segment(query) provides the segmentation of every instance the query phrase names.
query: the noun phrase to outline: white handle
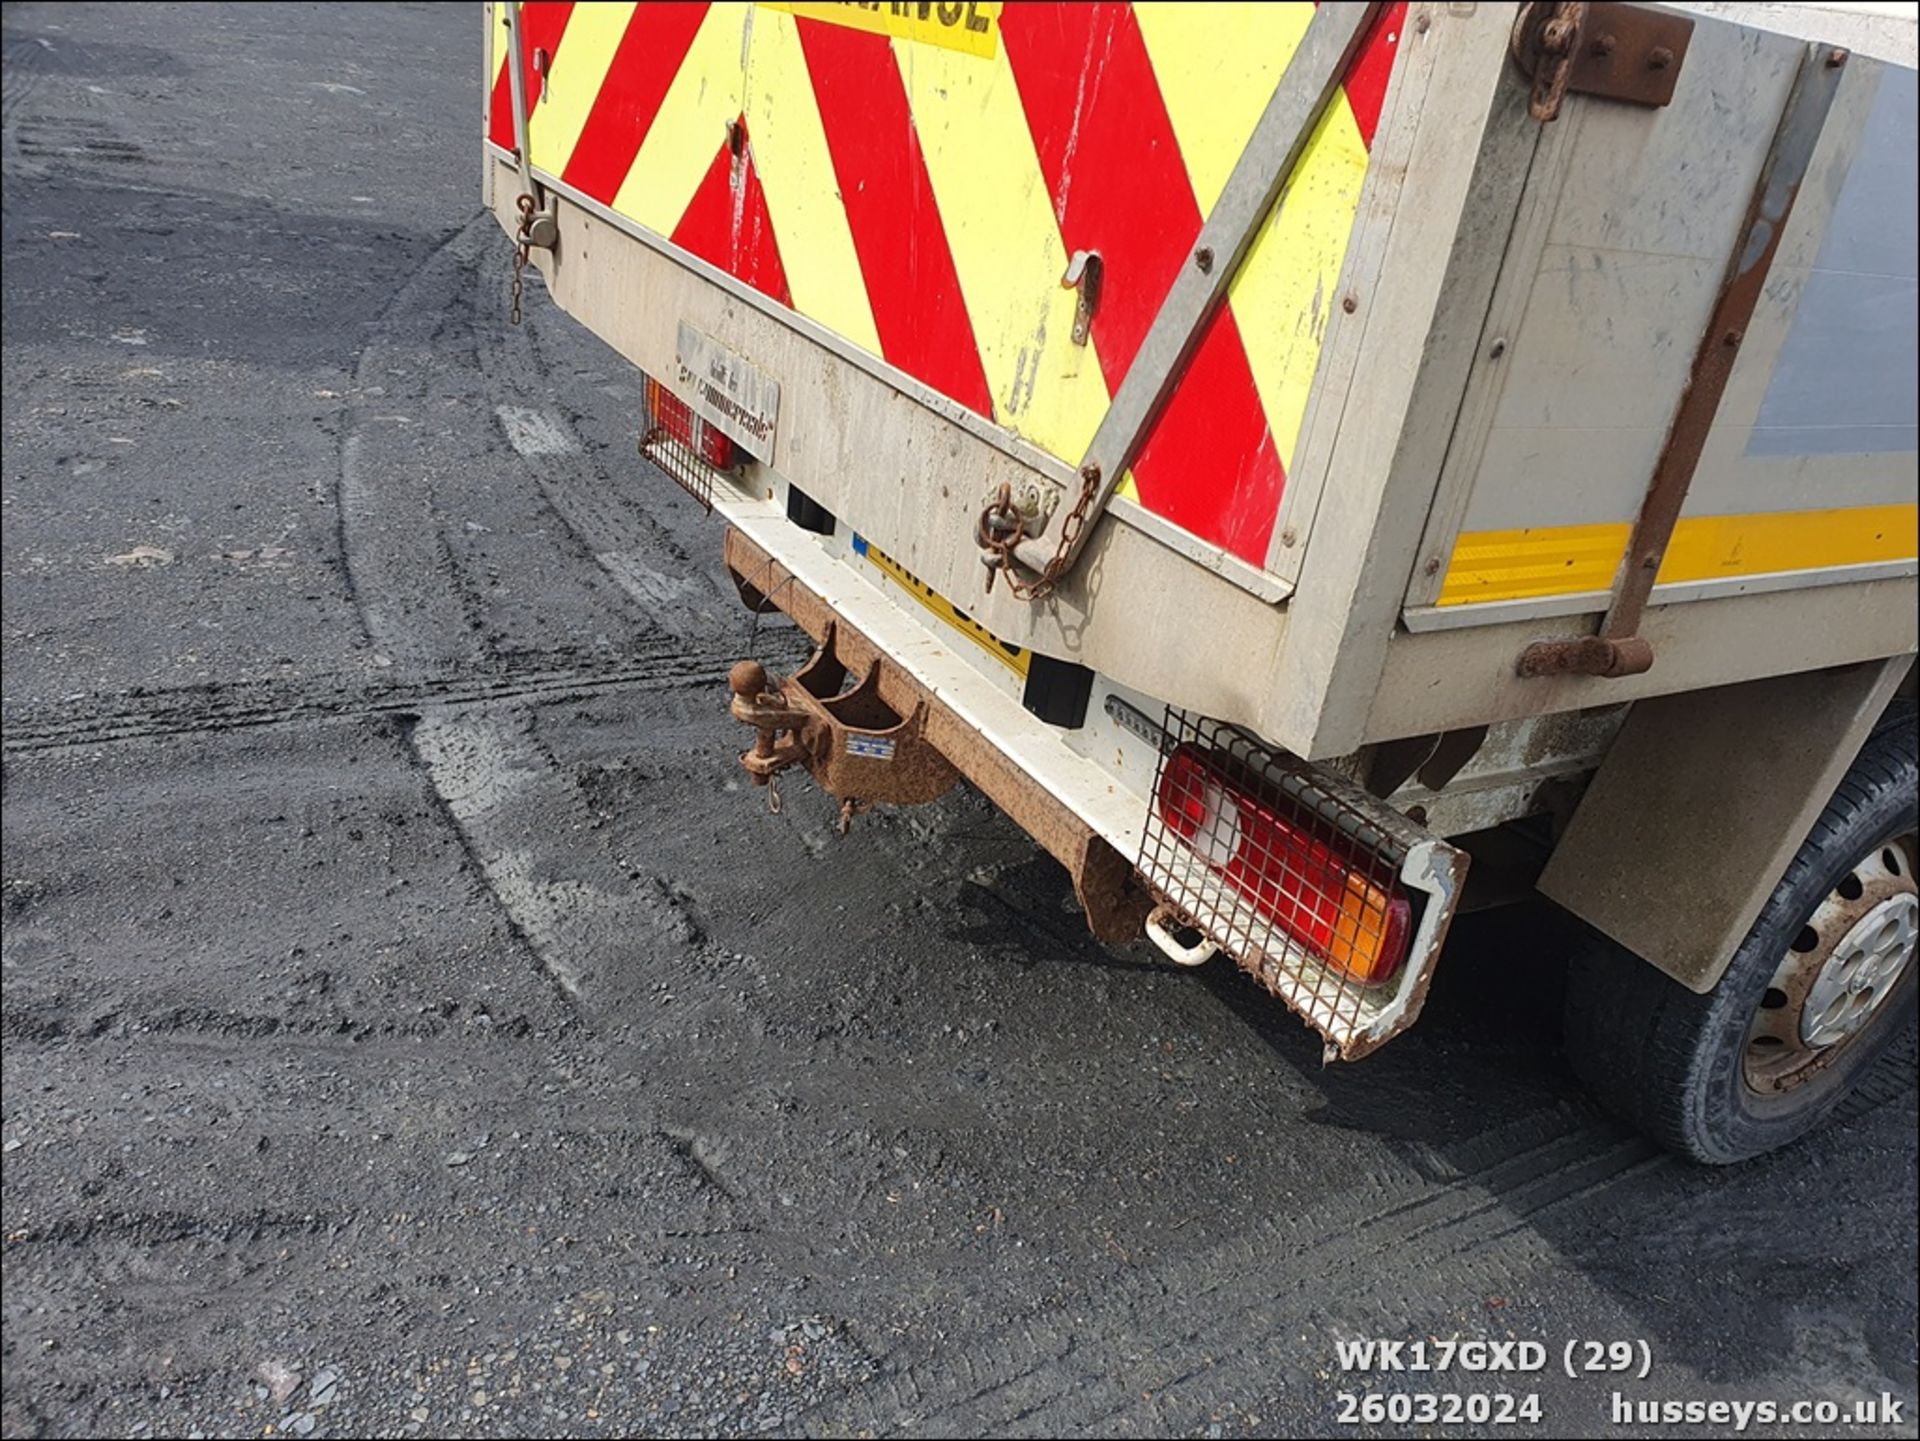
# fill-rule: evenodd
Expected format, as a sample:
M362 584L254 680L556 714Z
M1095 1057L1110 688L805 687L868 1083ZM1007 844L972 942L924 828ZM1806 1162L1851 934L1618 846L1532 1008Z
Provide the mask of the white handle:
M1167 958L1176 964L1187 967L1197 967L1210 961L1219 951L1217 944L1204 936L1192 946L1182 946L1168 928L1168 921L1179 921L1179 914L1171 907L1162 903L1151 911L1145 922L1146 933Z

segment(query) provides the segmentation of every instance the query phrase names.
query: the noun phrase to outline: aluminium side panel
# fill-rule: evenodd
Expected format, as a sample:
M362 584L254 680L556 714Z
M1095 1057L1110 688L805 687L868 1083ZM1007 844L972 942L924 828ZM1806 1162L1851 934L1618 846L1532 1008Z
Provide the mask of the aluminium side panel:
M1670 107L1658 111L1574 96L1545 137L1491 309L1408 597L1407 624L1421 631L1604 610L1786 95L1806 46L1793 38L1700 18ZM1651 601L1660 607L1735 595L1913 575L1916 555L1916 304L1915 71L1857 56L1849 64L1716 417Z

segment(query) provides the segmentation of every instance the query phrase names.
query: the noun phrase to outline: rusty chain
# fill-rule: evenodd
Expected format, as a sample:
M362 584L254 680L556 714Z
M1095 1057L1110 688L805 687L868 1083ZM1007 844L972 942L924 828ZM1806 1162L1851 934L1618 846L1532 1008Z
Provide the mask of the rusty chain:
M536 212L536 200L531 194L523 193L517 197L516 203L520 216L516 237L512 271L510 314L510 323L517 326L521 323L522 303L523 273L530 260L532 223Z
M995 499L984 508L976 524L976 536L987 571L986 591L990 594L998 574L1004 571L1014 596L1036 602L1049 596L1068 567L1068 558L1079 532L1083 529L1103 473L1097 465L1088 464L1081 471L1082 486L1074 506L1062 520L1057 549L1032 582L1023 582L1017 574L1014 551L1026 534L1026 518L1012 503L1010 485L1003 483Z

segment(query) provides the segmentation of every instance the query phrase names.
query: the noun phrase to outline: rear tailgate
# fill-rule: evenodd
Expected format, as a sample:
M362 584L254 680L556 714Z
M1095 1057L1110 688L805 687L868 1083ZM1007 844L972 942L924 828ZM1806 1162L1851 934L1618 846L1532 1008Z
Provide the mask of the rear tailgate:
M1073 473L1312 17L1312 6L892 4L536 4L521 5L529 156L537 179L570 198L587 201L822 329L880 367L907 393L965 413ZM1384 6L1294 174L1119 494L1180 534L1181 549L1263 592L1278 516L1350 242L1406 7ZM516 138L503 28L491 24L489 140L509 152ZM1097 255L1096 294L1063 284L1074 256Z

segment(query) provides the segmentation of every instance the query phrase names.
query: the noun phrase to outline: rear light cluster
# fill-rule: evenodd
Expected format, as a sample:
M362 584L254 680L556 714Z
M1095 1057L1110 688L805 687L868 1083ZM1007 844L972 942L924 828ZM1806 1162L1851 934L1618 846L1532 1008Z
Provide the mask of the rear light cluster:
M726 435L697 415L681 400L650 375L645 380L645 414L647 431L659 433L685 447L693 456L716 469L729 470L745 458Z
M1400 969L1413 928L1413 906L1391 888L1378 857L1363 851L1299 801L1241 771L1232 761L1181 743L1160 770L1158 802L1165 827L1270 922L1326 964L1364 984L1378 984Z
M1161 726L1109 694L1104 708L1123 728L1157 741L1157 769L1141 837L1138 874L1161 904L1154 939L1176 960L1197 952L1167 929L1183 919L1300 1015L1324 1037L1326 1059L1366 1056L1414 1023L1422 1008L1437 957L1466 879L1468 857L1333 768L1315 765L1259 741L1236 726L1170 707Z
M1147 872L1180 893L1171 897L1231 952L1252 951L1272 961L1296 961L1295 947L1346 983L1374 987L1394 976L1406 959L1413 927L1412 904L1395 886L1395 868L1389 856L1343 832L1326 811L1235 756L1183 741L1164 756L1156 786L1156 814L1164 833L1205 869L1170 864L1164 855ZM1223 886L1231 893L1209 905L1205 898Z
M714 472L732 470L748 458L728 436L693 412L690 407L652 376L644 376L640 452L711 512Z

